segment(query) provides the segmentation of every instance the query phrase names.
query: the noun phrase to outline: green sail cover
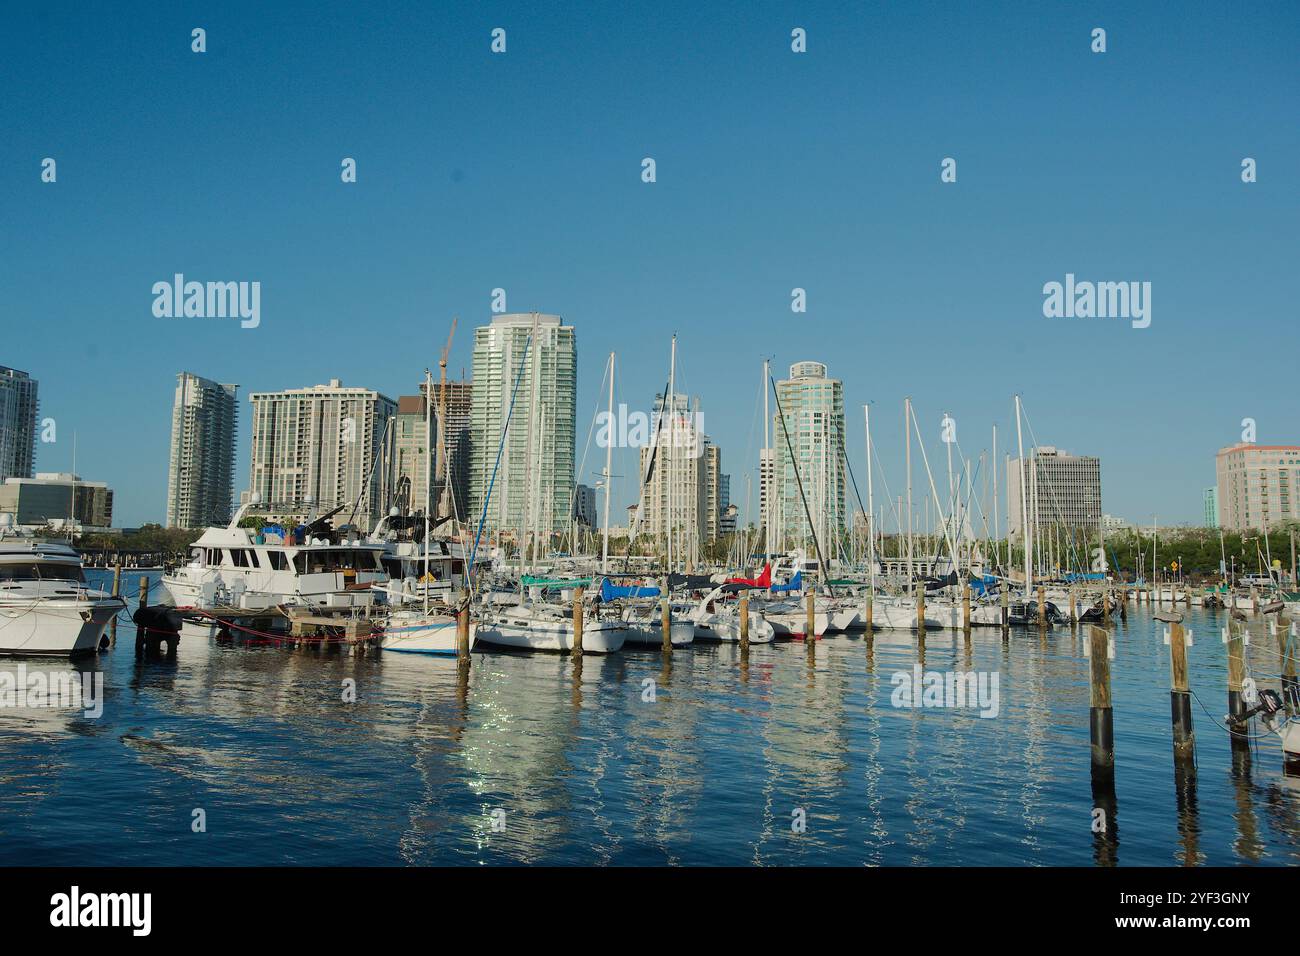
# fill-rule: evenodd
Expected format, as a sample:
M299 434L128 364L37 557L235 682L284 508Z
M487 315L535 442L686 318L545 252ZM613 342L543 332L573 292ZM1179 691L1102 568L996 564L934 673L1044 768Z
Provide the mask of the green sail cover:
M558 579L523 575L522 584L526 586L557 587L563 588L570 587L586 587L591 585L593 578L571 579Z

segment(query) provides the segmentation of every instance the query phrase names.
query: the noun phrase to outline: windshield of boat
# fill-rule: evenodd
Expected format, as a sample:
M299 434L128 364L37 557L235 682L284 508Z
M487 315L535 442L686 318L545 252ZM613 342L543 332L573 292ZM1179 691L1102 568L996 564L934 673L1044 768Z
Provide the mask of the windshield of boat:
M0 564L0 582L41 580L85 583L84 573L80 565L49 562L26 562L11 564Z

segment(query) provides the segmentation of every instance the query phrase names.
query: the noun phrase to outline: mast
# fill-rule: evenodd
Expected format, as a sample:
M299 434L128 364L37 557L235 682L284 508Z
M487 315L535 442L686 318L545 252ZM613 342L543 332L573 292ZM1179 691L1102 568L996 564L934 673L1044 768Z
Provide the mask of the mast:
M870 592L874 598L875 590L875 521L873 487L873 472L869 404L864 406L864 412L866 440L867 474L868 508L868 556L870 579Z
M998 499L998 470L996 466L997 452L997 425L993 424L993 441L990 461L993 473L992 480L993 493L992 497L993 517L994 568L1001 568L1000 549Z
M773 519L775 476L775 463L771 445L771 421L768 390L769 368L769 360L765 359L763 363L763 372L762 389L764 400L764 448L768 469L768 474L764 536L765 540L765 563L770 563L773 546ZM760 485L762 478L760 466Z
M434 447L431 417L432 399L432 383L430 371L426 367L425 395L425 414L426 436L425 474L426 494L424 517L423 566L422 587L424 611L426 616L429 612L429 564L430 528L432 521L432 486Z
M666 489L665 493L666 513L666 572L671 575L673 566L674 496L673 468L676 456L671 453L675 436L675 372L676 339L675 333L671 338L669 387L660 411L668 417L668 433L665 448L665 477Z
M1015 400L1018 451L1020 462L1019 482L1021 487L1022 523L1022 536L1024 540L1025 560L1025 599L1029 598L1032 585L1032 530L1029 523L1029 486L1027 481L1026 464L1023 452L1023 438L1021 420L1021 397L1017 394Z
M906 397L905 402L905 419L906 445L905 461L906 475L907 537L908 579L909 594L915 594L915 571L913 562L914 554L913 545L912 496L911 441L911 412L910 397Z
M603 537L601 571L602 575L608 573L609 529L610 514L612 459L612 448L614 443L612 439L607 442L605 470L604 478L605 484L605 495L603 521L604 527ZM613 427L614 374L615 366L615 353L611 351L609 361L609 387L607 421L611 430Z

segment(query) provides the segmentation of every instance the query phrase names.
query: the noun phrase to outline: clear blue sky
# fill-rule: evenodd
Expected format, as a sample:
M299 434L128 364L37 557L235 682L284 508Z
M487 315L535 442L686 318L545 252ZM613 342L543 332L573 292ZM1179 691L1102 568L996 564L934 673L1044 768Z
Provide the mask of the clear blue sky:
M1131 519L1198 522L1216 448L1237 440L1243 416L1257 419L1260 442L1300 442L1296 411L1300 4L1226 3L669 4L591 4L565 12L550 4L159 4L156 11L76 3L11 5L0 41L0 288L5 330L0 361L39 378L43 413L58 421L58 443L38 447L38 470L68 470L76 431L78 471L116 489L116 524L163 520L172 393L179 369L242 385L236 491L248 480L248 392L308 385L332 378L408 395L440 352L452 314L462 317L450 368L468 366L473 326L488 321L490 290L505 287L510 310L559 312L579 330L581 438L596 407L604 359L620 352L619 399L644 410L666 375L669 334L679 332L682 388L698 395L740 503L758 451L759 362L821 359L845 384L854 465L862 479L861 403L876 402L876 441L892 487L901 484L901 398L912 395L937 460L940 414L951 412L968 455L1013 435L1012 394L1022 392L1039 441L1102 458L1105 510ZM262 326L249 331L228 320L154 318L150 287L180 271L197 280L260 280ZM1136 331L1123 320L1044 319L1042 285L1070 272L1082 279L1152 282L1152 326ZM615 465L626 478L615 505L635 498L631 455ZM790 313L790 289L807 288L808 314ZM491 28L507 29L507 54L489 52ZM342 157L358 160L358 183L340 183ZM958 182L939 183L942 158L958 160ZM807 29L808 53L791 53L790 30ZM1240 161L1257 159L1259 182L1241 183ZM58 183L40 182L40 161L57 159ZM656 158L658 182L640 182L642 157ZM1090 30L1107 29L1107 53L1090 52ZM194 26L207 29L208 53L190 52ZM593 448L584 477L603 464Z

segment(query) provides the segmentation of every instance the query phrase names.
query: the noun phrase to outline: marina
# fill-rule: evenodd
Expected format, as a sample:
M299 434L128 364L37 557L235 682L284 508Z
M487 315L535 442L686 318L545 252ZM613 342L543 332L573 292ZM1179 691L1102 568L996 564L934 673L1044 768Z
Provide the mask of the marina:
M1226 609L1185 611L1196 639L1187 656L1195 719L1195 769L1188 775L1174 760L1169 697L1170 650L1149 604L1133 604L1113 622L1114 794L1110 832L1094 833L1086 626L925 632L887 631L752 646L702 641L670 653L627 646L614 654L472 653L469 663L336 644L183 639L175 656L132 655L130 625L123 625L113 650L58 666L104 674L104 715L96 721L53 709L9 712L0 723L7 786L0 790L0 857L11 864L36 853L50 863L325 864L549 863L553 864L1138 865L1296 864L1300 859L1300 780L1285 776L1278 737L1256 732L1244 757L1221 726L1227 691ZM998 674L998 714L987 719L972 707L897 706L899 678L922 672ZM1262 688L1282 689L1280 646L1266 615L1247 620L1246 662ZM189 830L194 807L207 811L208 833ZM790 828L796 810L807 813L804 833ZM355 703L340 696L355 681Z

